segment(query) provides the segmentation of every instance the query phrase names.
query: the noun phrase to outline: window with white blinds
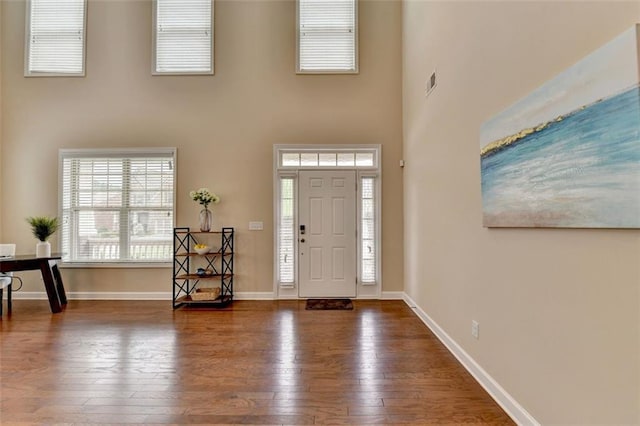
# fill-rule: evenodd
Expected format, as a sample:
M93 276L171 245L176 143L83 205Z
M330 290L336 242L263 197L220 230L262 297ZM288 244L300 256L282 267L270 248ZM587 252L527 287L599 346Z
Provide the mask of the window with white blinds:
M61 176L61 190L62 245L63 261L70 263L138 263L169 262L172 255L172 231L174 222L175 149L158 149L152 150L119 152L96 150L60 150Z
M297 72L302 73L354 73L358 72L357 53L358 36L357 31L357 0L297 0L297 49L298 57Z
M213 0L154 0L154 32L153 36L154 44L154 55L153 74L213 74Z
M70 76L84 76L86 4L86 0L28 0L27 5L26 45L25 76L51 76L55 75Z
M293 286L295 281L295 259L294 238L296 237L295 230L295 205L294 188L295 178L291 176L280 176L280 200L279 213L278 236L278 251L279 255L278 266L278 280L281 285L285 286L289 285Z
M360 279L361 283L372 285L377 283L376 264L377 241L376 232L377 227L376 218L376 190L375 186L377 178L369 176L363 176L361 179L361 207L360 218L361 222L360 226L361 230L361 251L360 262L361 270Z

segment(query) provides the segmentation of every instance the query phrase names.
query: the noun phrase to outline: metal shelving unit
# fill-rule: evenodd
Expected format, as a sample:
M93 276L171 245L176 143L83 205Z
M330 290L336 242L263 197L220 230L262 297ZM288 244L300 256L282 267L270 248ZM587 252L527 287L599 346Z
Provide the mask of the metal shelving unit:
M187 227L174 228L173 247L173 308L189 305L199 305L217 307L222 307L231 304L233 300L234 234L234 227L225 227L220 231L208 232L192 231ZM220 236L220 247L217 251L201 255L195 252L193 248L195 244L201 243L205 238L209 240L213 236ZM200 288L213 286L221 288L219 296L210 300L193 300L192 295ZM194 271L198 265L213 272L209 275L199 275Z

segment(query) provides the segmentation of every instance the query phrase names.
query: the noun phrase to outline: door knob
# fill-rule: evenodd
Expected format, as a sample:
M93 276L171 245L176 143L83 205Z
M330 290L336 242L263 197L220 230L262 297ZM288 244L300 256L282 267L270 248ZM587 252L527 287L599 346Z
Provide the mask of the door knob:
M299 240L301 241L299 242L304 243L305 241L305 239L303 238Z

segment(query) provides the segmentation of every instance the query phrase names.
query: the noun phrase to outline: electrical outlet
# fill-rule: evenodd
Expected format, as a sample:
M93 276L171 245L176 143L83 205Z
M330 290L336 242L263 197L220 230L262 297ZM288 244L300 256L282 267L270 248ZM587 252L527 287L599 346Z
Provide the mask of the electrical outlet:
M472 335L475 339L479 339L479 324L477 321L473 320L472 321L471 332Z

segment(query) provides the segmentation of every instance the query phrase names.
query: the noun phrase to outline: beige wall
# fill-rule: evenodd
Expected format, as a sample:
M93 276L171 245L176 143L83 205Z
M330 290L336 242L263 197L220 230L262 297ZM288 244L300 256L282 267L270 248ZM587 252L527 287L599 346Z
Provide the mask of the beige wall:
M2 103L3 105L2 96L2 84L0 84L0 178L2 175L2 151L3 153L2 144ZM3 30L2 19L2 7L0 7L0 83L2 79L2 41L3 37L2 34ZM0 243L4 243L3 239L2 222L2 208L0 208ZM0 182L0 203L2 203L2 186Z
M640 424L640 234L639 230L487 229L482 227L479 170L479 132L480 124L640 20L640 2L442 2L406 1L403 8L404 157L405 223L405 290L419 305L534 417L543 424ZM427 99L423 95L425 80L435 67L438 72L438 86ZM472 339L470 332L472 318L480 322L480 340Z
M147 0L105 1L89 0L87 35L87 70L85 78L23 78L24 1L3 1L2 80L4 116L2 156L2 229L5 239L17 242L19 253L34 252L35 242L24 220L26 215L57 213L57 153L59 148L176 146L178 150L177 225L196 226L199 206L188 198L188 190L206 186L221 196L222 202L214 207L214 225L237 227L236 290L240 292L271 292L273 283L272 145L292 143L383 144L383 278L385 291L402 290L402 178L398 163L402 152L401 81L401 5L399 1L361 1L360 6L360 75L304 76L295 75L295 3L291 1L215 1L215 77L151 77L151 3ZM64 270L68 291L171 291L171 269L131 270ZM247 231L249 220L264 221L265 231ZM43 291L34 275L25 286L26 291Z

